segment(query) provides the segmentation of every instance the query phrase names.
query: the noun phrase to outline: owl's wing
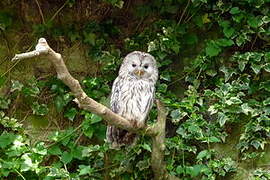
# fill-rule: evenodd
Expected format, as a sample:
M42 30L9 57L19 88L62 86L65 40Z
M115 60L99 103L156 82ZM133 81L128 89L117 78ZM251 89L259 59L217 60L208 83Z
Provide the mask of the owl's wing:
M112 87L112 91L110 103L111 110L116 113L119 113L119 107L120 109L119 105L121 89L122 85L121 87L121 79L118 77L117 77L114 82Z
M120 109L120 102L122 82L120 78L118 77L117 77L114 82L112 88L112 92L110 102L110 106L112 111L118 114ZM126 131L109 125L107 128L107 134L106 132L107 140L107 141L111 143L116 145L121 143L119 141L121 140L120 136L124 136L121 134L126 134Z

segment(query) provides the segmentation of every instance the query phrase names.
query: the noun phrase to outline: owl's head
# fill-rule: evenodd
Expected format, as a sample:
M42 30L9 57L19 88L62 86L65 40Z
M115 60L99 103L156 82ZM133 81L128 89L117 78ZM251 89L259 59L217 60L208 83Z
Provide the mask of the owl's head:
M148 53L137 51L135 51L130 53L125 57L120 69L119 74L122 77L130 77L138 79L146 79L151 80L155 82L157 80L158 76L158 71L156 63L156 61L153 56Z

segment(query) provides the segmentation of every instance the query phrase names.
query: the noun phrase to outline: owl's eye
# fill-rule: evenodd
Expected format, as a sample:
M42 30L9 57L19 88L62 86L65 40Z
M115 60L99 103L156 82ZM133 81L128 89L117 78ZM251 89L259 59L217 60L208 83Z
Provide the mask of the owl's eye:
M136 64L132 64L132 67L136 67Z
M148 65L144 65L144 68L147 69L148 67Z

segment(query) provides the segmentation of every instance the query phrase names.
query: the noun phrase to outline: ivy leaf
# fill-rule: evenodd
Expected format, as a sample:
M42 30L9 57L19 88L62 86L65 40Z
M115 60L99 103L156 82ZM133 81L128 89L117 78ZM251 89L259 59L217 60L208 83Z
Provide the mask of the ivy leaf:
M232 35L235 33L235 29L231 27L227 27L223 29L223 34L224 32L225 37L229 38L233 36Z
M270 72L270 63L266 63L263 67L263 68L266 72Z
M11 92L17 91L15 90L21 91L23 87L23 84L18 81L16 81L12 80L11 83L12 81Z
M207 71L206 69L206 74L212 77L216 76L217 75L217 71L216 71L212 69L208 69Z
M261 143L257 140L253 140L251 143L251 145L257 149L261 146Z
M241 105L242 112L247 115L248 115L249 112L253 113L251 112L255 111L247 104L249 103L245 103Z
M28 171L32 169L35 165L33 164L32 160L29 156L29 153L27 153L22 156L23 162L21 165L21 171Z
M0 97L0 109L8 109L9 107L10 102L11 104L11 100L4 97Z
M220 69L220 71L222 71L224 73L225 77L225 82L226 82L231 78L233 74L237 74L235 70L231 68L228 68L224 66L223 65Z
M85 43L89 43L90 45L95 46L96 39L96 35L93 33L86 33L84 30L84 41Z
M64 113L64 117L68 118L70 121L73 121L78 112L75 108L71 108L66 112Z
M225 113L220 112L218 114L218 121L221 127L225 125L223 124L227 123L225 122L228 121L229 118L224 114Z
M139 161L136 165L136 167L138 167L140 171L145 170L143 169L147 169L151 166L150 165L149 159L147 159Z
M217 41L216 39L216 44L221 47L226 47L231 46L235 43L230 39L218 39Z
M270 104L270 98L267 98L267 99L263 101L263 105L265 106Z
M170 116L172 117L172 121L174 122L178 122L182 119L188 114L180 109L176 109L176 110L171 111Z
M9 133L3 133L0 137L0 147L3 148L4 148L12 143L13 143L13 142L16 138L17 136L15 134Z
M260 71L262 67L263 66L259 65L253 63L252 62L251 67L255 74L258 74Z
M239 46L243 45L245 42L249 41L249 38L246 33L242 33L238 36L237 36L236 40L236 44Z
M158 91L163 92L161 93L166 93L167 89L168 86L165 84L163 83L158 86Z
M232 97L224 102L228 105L242 104L241 103L243 102L237 97Z
M238 66L240 71L243 72L243 70L244 70L246 65L248 62L249 61L239 60L238 62Z
M80 176L84 175L88 175L87 174L89 175L92 174L94 169L92 168L90 167L92 166L79 165L79 174Z
M232 15L240 13L240 9L237 7L233 7L232 9L231 7L230 14L234 14Z
M217 56L221 51L221 49L217 44L212 41L213 42L208 43L206 49L206 55L211 56L209 57Z
M34 102L32 106L31 106L33 113L34 114L43 116L47 114L49 111L49 110L46 104L41 104L41 106L38 102Z
M69 164L67 163L71 162L72 158L73 160L72 154L66 151L64 151L61 157L61 161L65 164Z
M186 173L191 175L191 177L195 177L199 175L203 168L204 170L205 166L206 165L198 164L187 168L186 169Z
M213 136L209 138L208 141L211 142L216 143L221 142L219 141L221 140L216 137Z
M203 158L209 159L211 157L211 153L207 150L202 150L204 151L199 152L196 158L196 159L200 161L204 159Z
M55 145L53 146L48 149L48 153L52 155L61 155L62 153L62 152L59 146Z
M98 122L102 121L102 118L99 116L95 114L92 114L91 119L91 124L94 124Z
M269 92L270 92L270 81L264 81L266 82L261 82L260 85L260 89L264 89Z
M142 146L142 148L150 152L152 152L151 148L148 144L144 143Z
M252 16L249 16L247 21L248 25L249 25L254 28L258 28L261 24L262 26L262 22L261 18Z

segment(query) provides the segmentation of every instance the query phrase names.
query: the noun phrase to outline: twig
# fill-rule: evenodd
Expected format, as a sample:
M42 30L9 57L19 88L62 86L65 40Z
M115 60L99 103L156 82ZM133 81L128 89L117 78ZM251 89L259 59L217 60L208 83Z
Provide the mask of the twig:
M66 0L64 4L57 10L55 14L51 17L49 21L53 21L54 19L57 15L57 13L58 15L60 11L65 7L69 0Z
M187 5L186 5L184 10L183 11L179 20L177 24L179 25L180 24L187 9L190 3L190 0L188 0Z
M41 9L40 5L38 1L39 0L35 0L36 4L37 4L40 15L42 19L42 23L45 24L45 21L42 10Z

